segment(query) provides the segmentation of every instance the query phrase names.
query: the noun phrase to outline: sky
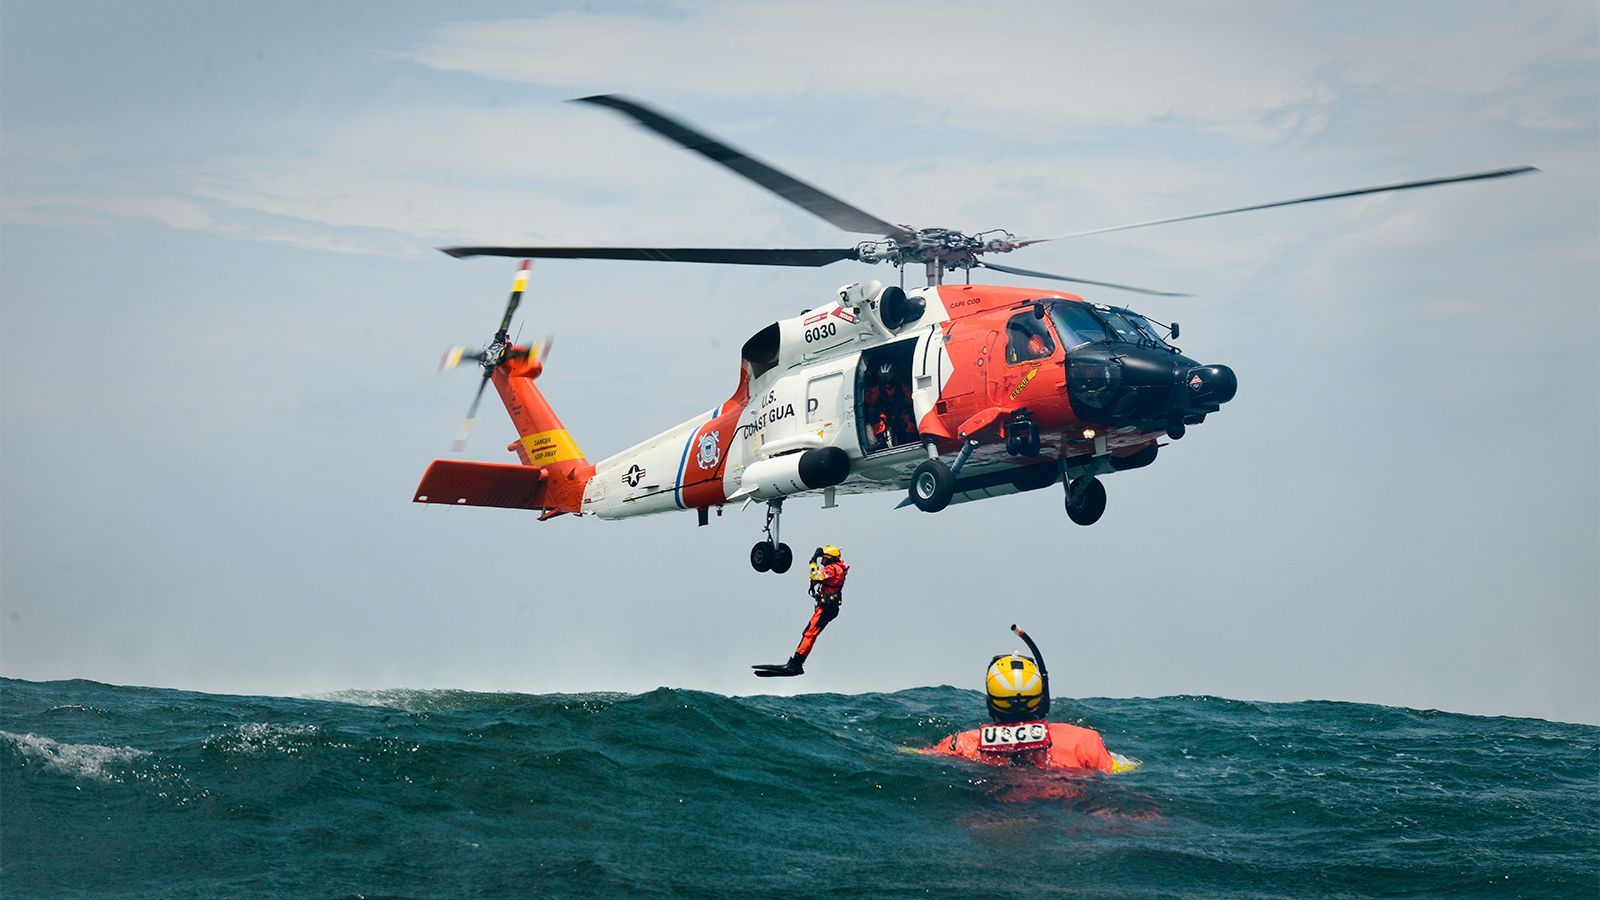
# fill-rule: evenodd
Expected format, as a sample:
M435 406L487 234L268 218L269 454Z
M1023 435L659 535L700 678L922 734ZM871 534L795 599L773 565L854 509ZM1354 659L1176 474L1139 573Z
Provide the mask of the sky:
M1216 695L1263 701L1329 699L1600 724L1600 13L1593 3L1013 3L979 14L970 4L527 3L93 2L0 2L0 674L271 695L398 687L538 692L691 688L729 693L890 690L941 683L976 689L992 654L1022 649L1006 629L1019 622L1041 642L1058 696ZM410 503L423 468L448 448L475 386L472 372L435 373L445 346L486 341L498 321L516 262L448 259L436 246L481 243L846 247L858 240L606 111L564 100L612 91L651 102L891 222L1036 237L1391 182L1528 164L1539 174L1058 241L1007 256L1006 264L1193 294L1183 299L1083 291L1181 324L1184 353L1237 371L1239 396L1146 469L1105 477L1110 505L1095 527L1070 524L1057 489L920 513L883 494L789 503L782 530L799 555L835 542L852 565L845 604L798 680L755 683L748 665L786 660L810 612L803 572L755 574L745 559L762 526L761 507L732 508L699 529L691 512L616 523ZM541 387L592 461L718 404L736 385L739 345L765 324L826 301L840 285L896 273L849 262L811 271L596 261L540 261L518 319L525 340L555 339ZM487 401L465 458L510 462L511 422Z

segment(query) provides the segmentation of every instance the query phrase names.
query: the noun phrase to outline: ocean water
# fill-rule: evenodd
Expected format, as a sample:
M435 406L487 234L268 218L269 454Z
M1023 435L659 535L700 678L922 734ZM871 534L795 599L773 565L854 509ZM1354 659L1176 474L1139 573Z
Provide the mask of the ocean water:
M1272 704L1205 698L1056 700L1053 718L1097 727L1111 750L1144 759L1143 769L1115 776L997 768L910 752L981 720L981 694L942 686L885 694L734 698L667 688L640 695L532 695L403 690L341 693L315 699L230 696L74 682L0 681L0 896L229 896L704 895L1262 896L1369 895L1600 896L1600 727L1327 702Z

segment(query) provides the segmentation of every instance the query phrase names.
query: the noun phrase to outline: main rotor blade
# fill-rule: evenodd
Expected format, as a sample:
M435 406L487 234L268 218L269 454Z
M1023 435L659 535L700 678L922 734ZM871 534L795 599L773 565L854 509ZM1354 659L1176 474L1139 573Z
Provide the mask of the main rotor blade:
M1006 266L982 261L977 261L976 266L1006 273L1103 287L1155 296L1174 297L1186 297L1190 294L1160 291L1119 284L1076 278Z
M675 119L618 95L595 95L574 100L610 108L629 116L646 128L729 169L843 230L877 235L910 238L911 232L906 227L889 223L770 166Z
M475 421L476 413L484 393L484 390L489 383L491 376L491 371L485 371L468 412L452 444L452 452L459 452L464 449L468 437Z
M1272 208L1327 200L1430 187L1461 182L1494 179L1539 171L1535 166L1520 166L1505 169L1377 186L1275 202L1155 220L1078 232L1047 238L1021 241L1015 246L1022 247L1047 241L1104 233Z
M594 247L446 247L441 251L455 258L482 256L666 261L747 265L808 266L824 266L838 261L859 259L857 248L835 249L680 248Z

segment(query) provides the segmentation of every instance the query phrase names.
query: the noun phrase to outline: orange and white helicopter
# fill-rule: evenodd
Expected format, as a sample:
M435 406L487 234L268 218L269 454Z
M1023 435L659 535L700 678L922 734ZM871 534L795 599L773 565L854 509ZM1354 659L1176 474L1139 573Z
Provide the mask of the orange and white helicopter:
M450 255L524 257L500 327L482 351L453 348L444 363L477 362L484 376L454 447L462 448L486 386L493 382L521 438L510 446L519 464L435 460L415 492L415 502L540 510L541 520L568 513L612 519L691 509L705 525L713 507L758 501L767 505L765 539L753 545L749 562L758 571L786 572L794 560L778 529L785 500L819 494L828 508L839 494L905 490L908 503L932 514L951 504L1064 485L1067 516L1080 526L1098 522L1107 504L1101 476L1153 463L1164 438L1175 441L1236 395L1236 375L1225 365L1203 365L1168 344L1180 331L1132 311L1051 289L970 284L971 268L1148 294L1182 296L999 265L982 258L1058 238L1019 240L1004 230L969 235L942 228L915 229L882 220L646 106L611 94L582 99L614 110L848 231L883 236L841 249L542 247L461 247L444 249ZM742 347L737 386L729 398L681 424L597 463L588 462L537 387L542 353L512 344L509 329L535 257L616 259L817 267L845 260L924 266L928 285L910 291L873 280L849 284L814 309L759 329ZM1522 167L1386 185L1086 231L1063 238L1326 200L1509 176L1536 170ZM969 284L944 284L945 272L967 272Z

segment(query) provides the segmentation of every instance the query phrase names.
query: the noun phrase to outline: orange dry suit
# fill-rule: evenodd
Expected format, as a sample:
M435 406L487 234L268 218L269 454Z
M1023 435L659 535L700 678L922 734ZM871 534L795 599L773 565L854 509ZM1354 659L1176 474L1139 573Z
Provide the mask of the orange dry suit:
M817 566L809 591L816 603L815 608L794 655L802 661L811 651L817 637L826 625L837 617L842 599L842 590L849 567L842 560Z
M1115 762L1105 747L1100 734L1094 730L1069 724L1048 722L1049 747L1012 753L980 751L982 729L974 729L949 736L924 752L935 755L953 756L994 765L1021 764L1047 769L1091 769L1109 773L1113 771Z

